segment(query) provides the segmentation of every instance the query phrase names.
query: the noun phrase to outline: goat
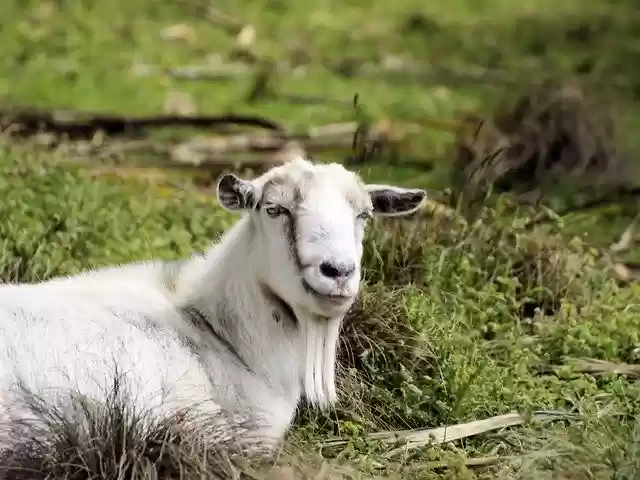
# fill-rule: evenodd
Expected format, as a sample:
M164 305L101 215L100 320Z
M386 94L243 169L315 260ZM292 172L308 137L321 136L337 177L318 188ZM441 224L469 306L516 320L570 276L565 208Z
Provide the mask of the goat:
M303 396L313 405L324 409L336 401L335 372L336 350L342 318L351 307L359 291L365 226L371 215L404 216L418 210L426 195L424 190L365 184L358 175L337 164L316 164L301 158L273 168L253 180L244 180L231 173L223 175L217 183L217 198L224 209L244 215L204 254L173 262L148 261L100 269L37 283L0 286L0 415L10 427L0 445L16 450L16 439L29 434L16 434L16 424L27 430L45 415L25 395L60 409L57 417L67 422L86 422L70 404L74 392L97 402L108 402L115 366L130 406L155 418L168 418L178 412L191 410L228 426L232 441L240 441L240 433L259 442L280 442L292 422L297 407ZM229 419L239 415L253 420L240 428ZM37 433L46 437L46 428Z

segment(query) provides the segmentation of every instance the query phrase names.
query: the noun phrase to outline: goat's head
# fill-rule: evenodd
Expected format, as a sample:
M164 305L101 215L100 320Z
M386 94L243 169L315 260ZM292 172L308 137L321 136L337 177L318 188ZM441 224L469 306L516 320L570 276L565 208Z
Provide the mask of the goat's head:
M218 199L227 210L248 212L255 231L251 253L261 281L290 306L296 316L304 342L302 380L307 399L313 404L325 407L336 401L335 376L335 362L338 334L342 317L352 305L359 290L364 231L368 218L373 215L397 216L409 214L417 210L425 197L425 191L382 185L367 185L354 173L337 164L313 164L301 158L270 170L252 181L243 180L231 174L223 175L218 184Z
M217 192L220 203L230 211L249 211L258 233L258 251L264 271L259 272L264 276L261 280L293 307L302 308L317 316L332 318L344 315L352 304L358 292L361 274L362 243L367 220L372 215L396 216L409 214L417 210L425 197L425 190L402 188L384 185L365 185L359 177L339 164L313 164L301 158L272 169L252 181L243 180L232 174L226 174L219 180Z

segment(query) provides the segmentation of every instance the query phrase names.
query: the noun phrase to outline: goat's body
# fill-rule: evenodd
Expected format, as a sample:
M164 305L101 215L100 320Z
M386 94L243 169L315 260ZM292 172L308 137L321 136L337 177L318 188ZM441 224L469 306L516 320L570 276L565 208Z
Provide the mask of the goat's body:
M37 284L0 286L0 479L23 477L2 475L6 465L46 472L40 478L126 478L138 468L129 462L132 443L138 446L139 464L157 464L161 453L168 451L172 468L183 471L179 459L185 430L193 431L209 445L252 452L279 443L290 424L303 391L310 404L325 408L337 400L334 375L340 322L357 296L366 219L374 213L397 216L417 210L426 192L386 186L366 186L358 176L339 165L314 165L301 158L271 170L250 183L227 173L217 184L218 199L225 208L246 213L207 253L184 261L139 263L101 269ZM81 476L60 474L61 468L83 469ZM177 448L164 448L168 437ZM145 418L143 429L135 418Z
M232 239L213 248L203 257L197 256L185 262L133 264L99 270L37 284L0 286L0 409L10 409L18 385L53 402L63 402L67 392L77 393L99 401L108 399L116 372L135 410L160 415L195 409L206 414L220 411L250 414L259 420L261 436L280 438L290 423L302 392L300 362L303 346L295 334L295 324L274 320L274 313L254 284L242 276L243 269L233 268L234 250L244 257L243 246ZM236 227L238 233L245 229L242 219Z

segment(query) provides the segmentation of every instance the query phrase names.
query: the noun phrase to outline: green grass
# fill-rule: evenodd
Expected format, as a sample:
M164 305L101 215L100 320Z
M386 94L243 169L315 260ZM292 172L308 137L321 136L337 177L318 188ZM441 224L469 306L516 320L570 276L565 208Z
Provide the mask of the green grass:
M631 479L640 475L640 383L617 373L600 376L580 372L568 365L572 359L587 357L618 363L640 364L640 288L618 286L591 253L589 244L608 245L635 212L564 217L567 228L524 230L513 215L490 211L466 228L425 214L408 222L379 221L368 234L365 252L366 286L347 322L342 352L341 403L328 414L302 410L291 436L293 456L284 458L311 476L324 460L346 465L344 475L434 478ZM511 79L524 82L587 72L597 94L617 110L620 122L619 143L631 158L640 150L637 139L640 87L635 59L640 51L640 12L629 2L535 0L531 2L454 0L444 3L403 0L393 2L248 0L216 3L216 7L257 27L256 52L282 61L294 48L302 46L312 58L304 76L280 75L277 91L348 100L357 92L372 116L414 121L426 117L452 122L461 110L487 111L514 89L486 81L451 84L436 75L431 81L402 78L346 78L322 68L321 59L339 60L351 57L373 62L410 52L415 61L468 72L474 64L506 72ZM206 1L12 2L4 4L0 32L0 95L4 103L147 114L161 112L167 93L180 90L192 94L201 113L258 113L293 128L352 119L352 109L334 105L295 105L275 98L251 105L245 101L252 79L250 74L228 82L191 82L129 74L134 62L169 67L207 63L215 54L227 59L234 39L203 17ZM147 258L175 258L206 247L235 219L194 188L168 190L150 183L99 179L80 167L60 166L58 157L3 140L0 150L0 277L5 281L33 281L97 266ZM574 420L528 425L480 434L467 439L416 450L404 458L383 461L380 455L392 447L367 439L367 432L450 425L515 411L524 412L555 408L578 415ZM447 131L425 130L403 152L430 158L436 169L426 174L407 167L366 166L361 173L369 179L430 187L447 187L453 137ZM194 30L193 42L161 40L165 26L186 22ZM350 437L347 447L321 449L321 443L334 436ZM500 457L494 464L483 467L465 466L467 458Z

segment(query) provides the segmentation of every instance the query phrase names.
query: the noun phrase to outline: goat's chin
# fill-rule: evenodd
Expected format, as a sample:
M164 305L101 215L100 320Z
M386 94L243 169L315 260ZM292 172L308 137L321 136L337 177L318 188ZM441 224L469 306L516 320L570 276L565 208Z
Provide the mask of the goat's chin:
M310 285L303 281L304 292L308 299L307 306L311 313L324 318L335 318L344 316L353 304L357 296L357 292L351 295L336 295L320 293L311 287Z
M327 282L319 280L312 275L309 275L302 278L301 282L306 296L313 307L314 312L318 315L332 318L344 315L349 309L355 300L358 292L359 282L355 281L339 289Z
M325 299L321 297L313 297L312 301L316 304L315 312L318 316L323 317L328 319L342 317L346 314L353 304L355 300L355 297L346 297L337 302L336 299L332 298Z

